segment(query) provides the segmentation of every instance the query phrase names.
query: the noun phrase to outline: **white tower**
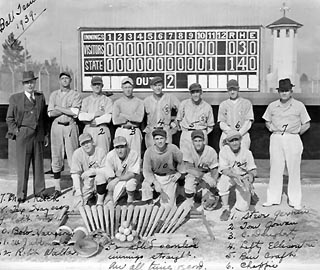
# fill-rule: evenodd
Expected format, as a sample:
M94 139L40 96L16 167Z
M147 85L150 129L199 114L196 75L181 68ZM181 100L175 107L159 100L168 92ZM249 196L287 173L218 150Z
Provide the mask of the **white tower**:
M279 10L283 11L283 17L276 21L266 26L271 29L271 33L273 37L273 46L272 61L271 72L267 76L267 83L268 91L273 92L278 85L278 80L286 78L290 78L292 83L295 85L294 90L296 92L301 92L300 85L300 81L299 76L297 72L297 49L296 45L297 33L297 29L303 26L303 25L292 20L286 17L286 13L289 9L284 3L282 8Z

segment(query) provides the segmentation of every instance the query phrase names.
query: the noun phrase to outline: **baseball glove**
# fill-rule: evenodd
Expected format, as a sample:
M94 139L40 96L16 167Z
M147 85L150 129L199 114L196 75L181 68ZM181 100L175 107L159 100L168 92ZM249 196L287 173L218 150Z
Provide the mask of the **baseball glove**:
M210 211L214 210L217 206L219 201L219 197L218 195L214 195L211 191L206 192L202 198L202 205L204 210Z

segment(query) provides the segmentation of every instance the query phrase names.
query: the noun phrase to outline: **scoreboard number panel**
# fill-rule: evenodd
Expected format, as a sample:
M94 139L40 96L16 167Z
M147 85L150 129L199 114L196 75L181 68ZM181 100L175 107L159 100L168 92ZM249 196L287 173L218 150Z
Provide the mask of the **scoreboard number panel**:
M188 84L195 81L201 83L205 91L226 91L225 81L232 78L238 79L240 86L240 91L259 91L260 71L260 26L231 26L226 28L220 27L132 28L79 28L82 89L84 91L91 91L90 82L92 76L101 76L104 82L104 88L113 91L120 91L119 86L122 79L128 76L134 80L136 89L142 91L150 91L149 82L154 76L161 76L164 80L164 88L171 91L188 91Z

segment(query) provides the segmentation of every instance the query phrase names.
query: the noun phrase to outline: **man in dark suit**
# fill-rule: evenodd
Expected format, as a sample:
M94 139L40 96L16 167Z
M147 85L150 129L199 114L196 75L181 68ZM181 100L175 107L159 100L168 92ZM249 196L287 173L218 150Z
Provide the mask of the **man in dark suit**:
M25 202L27 195L27 188L29 173L30 162L32 162L33 172L33 192L36 197L45 198L45 183L44 174L43 159L44 147L48 144L47 129L47 123L45 101L43 94L35 91L36 78L33 71L24 71L22 81L24 91L19 93L14 94L10 96L6 120L8 127L8 132L6 137L16 141L16 150L18 183L17 188L17 199L19 203Z

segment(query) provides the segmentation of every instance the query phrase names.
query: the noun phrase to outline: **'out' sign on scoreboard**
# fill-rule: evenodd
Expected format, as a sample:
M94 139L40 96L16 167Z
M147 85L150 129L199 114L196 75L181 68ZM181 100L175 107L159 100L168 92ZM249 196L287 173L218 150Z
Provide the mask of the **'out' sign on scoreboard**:
M92 76L102 76L104 83L104 89L117 91L121 89L121 80L128 76L134 80L136 89L145 90L150 90L149 83L152 77L159 76L164 79L164 88L176 91L185 91L192 82L199 82L205 91L225 91L228 79L238 79L241 91L255 91L259 90L260 27L230 27L226 28L218 27L168 28L136 28L132 29L128 28L111 29L105 28L79 28L82 83L83 91L91 91L90 83Z

